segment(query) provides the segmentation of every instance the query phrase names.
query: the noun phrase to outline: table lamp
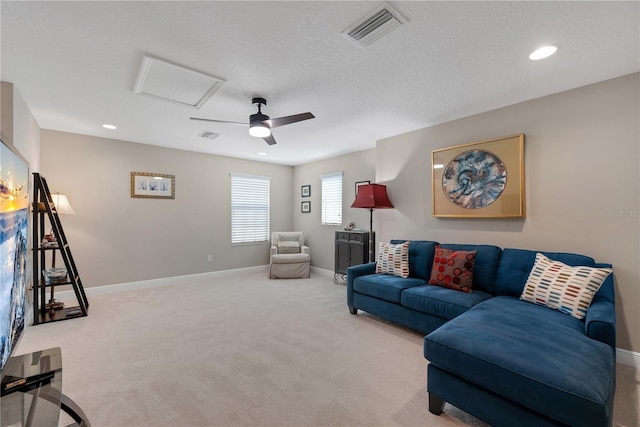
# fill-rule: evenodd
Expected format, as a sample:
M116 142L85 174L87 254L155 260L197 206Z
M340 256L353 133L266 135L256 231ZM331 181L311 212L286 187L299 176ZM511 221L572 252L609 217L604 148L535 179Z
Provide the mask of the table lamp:
M64 215L74 215L76 214L69 202L66 195L57 193L51 194L56 213ZM50 300L46 306L47 309L54 310L59 310L64 308L64 303L55 299L54 296L55 281L52 281L51 286ZM55 270L56 255L56 251L54 248L52 255L52 269ZM52 230L50 234L57 242L57 238Z

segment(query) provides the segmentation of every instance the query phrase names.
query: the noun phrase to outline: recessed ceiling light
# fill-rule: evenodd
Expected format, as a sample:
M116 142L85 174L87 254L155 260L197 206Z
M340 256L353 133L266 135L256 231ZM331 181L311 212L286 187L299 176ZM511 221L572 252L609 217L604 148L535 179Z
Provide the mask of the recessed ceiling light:
M268 154L265 152L259 152L258 155L262 156L266 156Z
M112 130L116 130L117 128L117 126L110 124L103 124L102 127L108 129Z
M529 59L534 60L538 60L546 58L552 55L557 51L557 47L555 46L545 46L536 50L529 55Z

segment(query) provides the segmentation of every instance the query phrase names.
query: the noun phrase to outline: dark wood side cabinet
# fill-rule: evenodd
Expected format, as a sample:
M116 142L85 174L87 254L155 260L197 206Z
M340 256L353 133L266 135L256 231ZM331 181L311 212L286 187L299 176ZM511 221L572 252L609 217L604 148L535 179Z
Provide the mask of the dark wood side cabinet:
M345 278L348 267L369 262L369 237L370 233L367 231L336 231L335 236L335 258L334 281L336 284L339 277ZM375 248L375 233L372 234L372 249Z

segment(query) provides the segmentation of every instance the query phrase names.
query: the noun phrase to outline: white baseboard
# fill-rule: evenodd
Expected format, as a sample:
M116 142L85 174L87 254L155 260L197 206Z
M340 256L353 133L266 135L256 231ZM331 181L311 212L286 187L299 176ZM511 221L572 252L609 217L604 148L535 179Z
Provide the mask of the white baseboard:
M95 296L123 292L134 290L145 289L173 284L178 280L185 282L190 282L204 279L234 275L239 273L255 271L256 272L268 271L268 264L261 266L257 266L194 274L154 279L116 284L85 288L85 293L89 296ZM311 267L312 272L324 277L333 278L333 271L328 270L316 267ZM61 291L56 293L59 299L70 298L75 298L74 290Z
M333 271L317 267L311 267L311 272L315 273L321 276L331 278L333 279L334 275Z
M26 316L25 319L26 325L27 327L32 326L33 326L34 322L34 316L33 305L29 305L29 306L25 315Z
M243 272L249 272L253 271L257 272L268 271L268 266L264 265L262 266L257 266L194 274L162 278L108 285L85 288L85 292L87 296L94 296L110 294L135 290L146 289L174 284L178 280L184 282L192 282L204 279L219 277L225 277ZM65 290L67 291L56 292L56 296L64 301L65 297L71 298L75 298L74 290Z
M636 369L640 369L640 353L618 348L616 350L616 357L617 363L633 367Z

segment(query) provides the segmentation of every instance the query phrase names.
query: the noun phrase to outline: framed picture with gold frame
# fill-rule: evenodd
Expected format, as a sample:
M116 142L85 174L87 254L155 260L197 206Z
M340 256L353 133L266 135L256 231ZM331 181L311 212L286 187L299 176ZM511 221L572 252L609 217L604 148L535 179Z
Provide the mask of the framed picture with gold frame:
M138 198L171 199L175 199L175 176L171 175L139 172L131 172L131 198Z
M434 217L473 218L525 218L524 134L510 136L455 146L432 151L432 213Z

